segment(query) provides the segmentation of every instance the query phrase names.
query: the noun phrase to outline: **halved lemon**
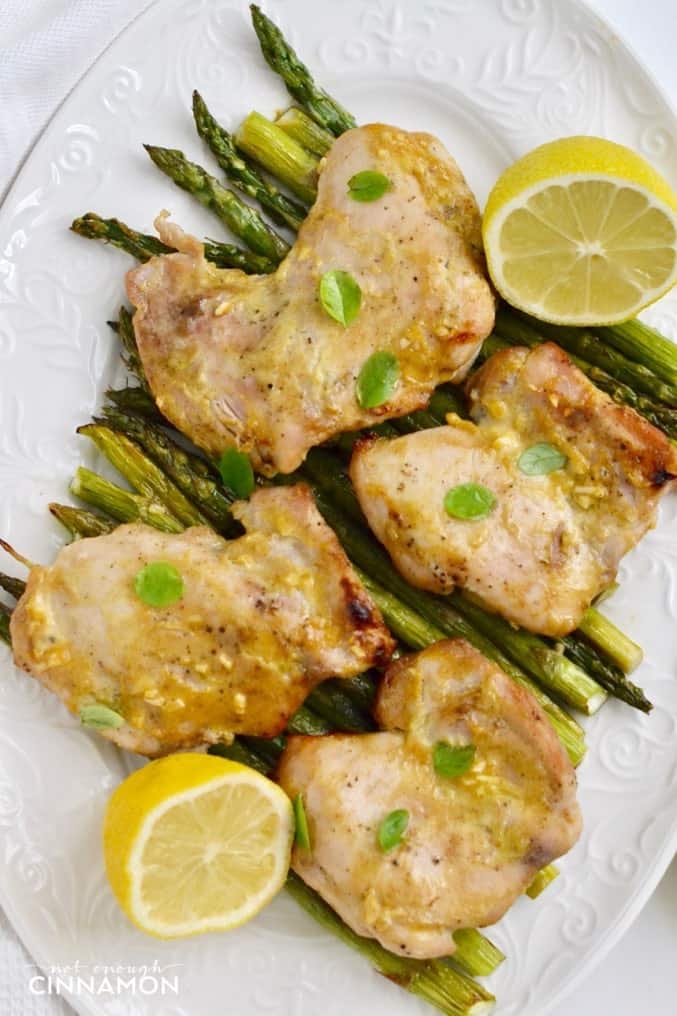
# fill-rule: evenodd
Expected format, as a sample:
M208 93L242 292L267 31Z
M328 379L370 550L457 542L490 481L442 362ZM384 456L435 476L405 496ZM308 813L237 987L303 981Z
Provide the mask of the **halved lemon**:
M255 916L281 888L288 872L294 827L292 803L277 785L248 767L215 756L187 753L160 758L132 774L112 794L105 817L103 838L106 868L111 887L126 915L145 932L165 939L233 928Z
M543 145L524 156L502 174L490 194L483 219L483 236L490 275L497 289L507 302L541 319L561 324L586 325L612 324L629 318L664 294L677 282L677 197L662 176L634 151L601 138L581 136L565 138Z

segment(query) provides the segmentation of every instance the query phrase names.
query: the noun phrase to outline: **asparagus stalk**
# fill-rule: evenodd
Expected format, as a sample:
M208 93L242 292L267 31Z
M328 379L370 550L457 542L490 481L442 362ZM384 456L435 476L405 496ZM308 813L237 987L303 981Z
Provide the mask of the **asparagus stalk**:
M462 390L455 386L449 385L436 389L431 398L428 407L428 412L440 422L444 422L447 414L454 414L463 417L467 416L467 411L465 399Z
M316 714L308 705L304 704L298 709L290 719L287 725L287 729L290 733L308 736L322 736L331 733L334 728L327 721Z
M553 864L549 864L538 872L533 881L526 891L526 895L535 900L560 874L559 869Z
M475 929L460 929L453 933L453 937L456 947L456 951L453 956L471 976L489 976L505 959L505 955L487 938Z
M129 372L136 377L140 385L148 394L152 398L141 359L139 355L131 314L125 307L121 306L117 323L110 320L109 325L119 338L123 348L123 360Z
M341 685L342 689L348 697L352 699L356 705L366 713L371 714L378 683L378 678L373 674L368 672L349 679L341 679Z
M321 158L328 152L334 140L334 135L322 127L302 110L296 107L291 107L276 118L275 123L304 148L316 157Z
M193 114L198 133L207 143L221 168L232 182L244 193L258 202L274 221L297 231L306 216L306 208L288 198L273 185L265 180L260 174L237 150L232 136L213 118L199 92L193 91Z
M672 386L677 386L677 346L653 328L638 319L634 319L615 326L600 327L595 330L605 342L630 359L642 364Z
M531 344L548 340L554 341L567 351L586 360L629 387L671 407L677 407L677 386L665 382L642 364L634 362L616 350L606 345L593 333L585 329L551 325L531 318L504 306L498 308L496 319L496 330L498 334L516 344L529 344L524 339L530 336Z
M428 410L421 410L393 419L392 424L397 432L403 434L434 428L440 425L441 421Z
M4 641L7 645L11 647L10 627L9 626L11 613L9 608L4 603L0 602L0 640Z
M386 950L374 940L359 936L344 924L329 906L294 873L290 871L285 888L299 904L324 927L368 959L377 971L406 990L418 996L449 1016L484 1016L492 1010L494 999L492 995L461 971L450 964L439 961L418 961L398 956Z
M82 509L56 503L52 503L48 505L50 513L55 516L67 531L71 540L82 538L104 535L113 529L115 524L103 517Z
M106 399L110 401L114 407L124 414L134 414L157 424L167 423L162 415L152 397L143 387L126 387L122 389L108 389L105 394Z
M343 689L343 681L337 679L322 682L311 693L306 700L306 705L310 707L315 714L321 717L329 723L331 728L353 733L362 733L372 731L376 729L367 710L358 705Z
M26 586L25 581L17 577L8 575L0 572L0 588L17 600L22 596Z
M107 407L104 411L104 421L112 430L125 435L139 446L174 483L191 503L199 505L202 513L221 533L232 534L238 527L230 512L231 500L205 460L183 448L159 427L136 416L124 413L115 408Z
M73 494L91 506L122 522L139 521L166 532L183 532L184 526L166 508L163 503L125 490L106 480L84 467L79 467L71 483L70 489Z
M579 631L601 652L617 665L624 674L632 673L641 663L643 659L643 652L640 646L626 635L594 607L590 607L585 613L579 627Z
M349 129L356 126L356 122L351 114L315 83L307 67L303 64L277 27L260 9L257 5L252 4L250 8L253 26L259 41L262 53L271 69L283 79L291 96L301 104L318 124L337 136Z
M129 254L140 262L144 262L154 256L175 253L175 248L165 244L154 235L142 233L133 229L116 218L105 219L89 211L83 216L75 219L70 227L72 231L85 238L98 239L110 244ZM221 268L238 268L250 274L264 274L274 271L277 262L239 247L233 244L204 240L205 258Z
M290 250L286 241L269 227L258 213L201 167L187 159L181 151L146 145L146 150L154 163L180 187L193 195L202 205L215 213L222 222L254 252L267 258L276 263L280 262Z
M514 628L495 615L489 615L457 595L441 598L411 587L396 571L385 553L368 538L363 515L347 478L342 472L339 463L328 453L315 449L307 456L305 468L321 493L323 503L331 515L329 521L333 528L341 527L340 537L349 556L380 583L396 593L401 600L430 620L449 636L465 637L489 658L495 659L498 645L520 670L525 670L567 703L587 713L594 712L607 696L602 688L564 656L550 649L539 637ZM346 511L350 519L339 517L339 511Z
M634 684L614 661L605 657L597 648L587 641L579 629L573 633L562 638L559 642L567 657L589 674L603 687L615 697L640 710L647 713L651 711L653 707L641 688ZM624 641L628 636L620 634Z
M498 615L489 613L470 595L456 591L446 598L474 627L488 638L496 640L503 650L525 671L533 676L569 705L589 715L595 714L607 698L607 692L591 677L574 662L551 647L540 637L523 629L515 628Z
M239 150L243 152L284 184L299 198L307 204L312 204L316 195L318 161L314 157L279 127L258 112L252 112L245 119L235 134L235 142Z
M208 748L208 753L232 760L248 766L267 776L270 772L271 768L265 759L242 743L241 739L237 738L230 744L220 743L212 745Z
M138 446L125 435L112 430L108 427L94 423L78 428L78 433L87 436L143 498L160 501L175 519L187 526L208 524L208 519L181 491L153 461L146 456Z

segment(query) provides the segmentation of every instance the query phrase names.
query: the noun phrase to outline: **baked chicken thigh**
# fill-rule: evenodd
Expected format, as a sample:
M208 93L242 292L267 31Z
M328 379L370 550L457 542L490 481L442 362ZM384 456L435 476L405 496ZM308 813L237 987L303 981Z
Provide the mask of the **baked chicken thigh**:
M437 383L463 378L494 321L494 300L484 271L478 207L454 160L434 137L377 124L353 129L336 140L323 163L316 200L289 255L273 275L250 277L237 270L219 270L205 260L201 244L160 220L160 233L181 252L156 258L128 273L127 290L135 307L134 326L142 364L156 400L168 419L205 451L216 455L234 444L249 455L255 468L269 475L294 471L309 449L334 435L424 407ZM363 364L377 351L395 356L400 378L386 401L369 409L359 403L356 385ZM347 327L332 318L320 300L320 284L326 272L347 272L361 289L361 307ZM376 201L355 200L348 181L365 169L386 175L389 189Z
M574 770L552 727L533 697L463 640L449 640L391 664L382 683L375 708L383 733L289 738L279 769L279 782L292 798L301 793L309 829L310 847L294 846L292 866L358 934L374 938L394 952L423 959L454 953L453 931L461 928L482 926L496 922L530 883L539 869L571 848L581 831ZM383 821L395 813L405 813L398 841L383 842ZM453 776L454 749L471 753L469 768Z
M440 594L460 585L476 595L489 609L530 630L555 637L574 630L591 601L614 579L620 560L655 523L659 497L671 486L677 472L677 453L666 437L633 410L616 404L589 381L560 348L550 342L530 350L518 347L495 353L467 384L472 422L450 417L447 425L389 440L366 440L357 447L349 469L361 505L376 536L385 545L398 569L412 584ZM471 499L478 486L487 510L472 517L461 518L444 507L448 492L462 488Z
M377 609L360 583L333 534L318 513L308 489L302 485L261 490L233 509L248 531L239 539L226 541L208 528L196 527L179 534L166 534L140 524L122 525L109 535L82 540L62 549L51 567L33 567L25 592L11 618L11 634L15 661L53 692L77 715L93 705L105 706L113 721L100 732L120 746L150 757L240 734L277 735L316 684L331 676L353 676L372 665L385 665L394 645ZM153 561L168 564L178 571L183 584L182 596L169 606L151 606L141 598L134 583L141 569Z

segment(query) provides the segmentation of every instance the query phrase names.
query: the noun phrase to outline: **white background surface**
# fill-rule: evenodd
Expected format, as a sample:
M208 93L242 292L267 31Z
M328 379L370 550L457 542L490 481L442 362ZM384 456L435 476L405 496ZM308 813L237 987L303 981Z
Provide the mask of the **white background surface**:
M133 12L147 5L140 0L137 4L124 0L105 0L94 3L51 0L0 0L0 95L9 99L0 115L0 195L5 189L28 145L43 122L50 104L69 90L97 52ZM589 980L556 1011L553 1016L597 1016L605 1012L629 1016L646 1009L656 1016L672 1016L677 1010L675 995L674 954L677 941L677 866L675 862L635 925ZM677 65L674 58L674 9L672 0L595 0L591 4L630 45L677 107ZM27 994L23 1000L9 986L7 972L25 959L11 931L0 919L0 1016L25 1016L29 1011L61 1016L68 1008L58 1003L33 1006L36 1000ZM58 35L44 38L51 57L42 70L28 52L21 66L24 76L9 80L7 73L11 66L3 58L3 47L12 45L15 59L21 48L20 26L30 26L34 43L55 12L75 10L77 16L61 19ZM16 85L21 79L23 92Z

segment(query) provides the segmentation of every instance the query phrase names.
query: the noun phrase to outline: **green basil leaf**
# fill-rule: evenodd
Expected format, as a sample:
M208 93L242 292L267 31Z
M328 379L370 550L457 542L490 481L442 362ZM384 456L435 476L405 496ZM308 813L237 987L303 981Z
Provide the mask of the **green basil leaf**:
M248 499L254 489L255 483L253 469L247 456L235 448L229 448L223 453L219 462L219 471L224 485L239 499Z
M361 288L355 279L347 272L340 270L333 270L327 272L322 276L319 293L321 304L328 315L345 327L349 325L356 317L360 309L362 296Z
M497 502L495 495L487 488L479 484L473 483L464 483L448 490L444 499L444 507L448 515L456 518L466 520L475 520L484 518L490 514Z
M564 467L568 461L566 456L559 449L545 442L539 442L524 450L518 460L518 467L523 474L530 476L545 475Z
M295 840L296 844L305 849L309 850L311 846L309 829L303 801L303 796L300 792L293 800L293 807L295 819Z
M455 746L445 742L438 742L433 748L433 765L436 773L446 778L454 778L464 774L471 768L475 755L475 745Z
M352 176L348 182L348 193L352 199L362 202L371 202L383 196L391 188L391 182L386 176L379 172L371 170L364 170Z
M373 354L366 360L361 369L357 379L356 392L358 402L361 407L366 409L378 407L388 401L397 386L399 375L399 362L391 352L381 351Z
M409 812L404 809L397 809L388 814L381 822L378 831L378 842L380 847L383 852L388 852L400 844L409 822Z
M105 705L94 703L93 704L85 705L80 708L80 719L83 725L95 729L101 729L118 728L124 724L125 720L121 715Z
M136 574L134 585L137 596L146 604L155 607L163 607L173 604L182 598L184 586L182 576L174 566L167 562L157 561L147 565Z

